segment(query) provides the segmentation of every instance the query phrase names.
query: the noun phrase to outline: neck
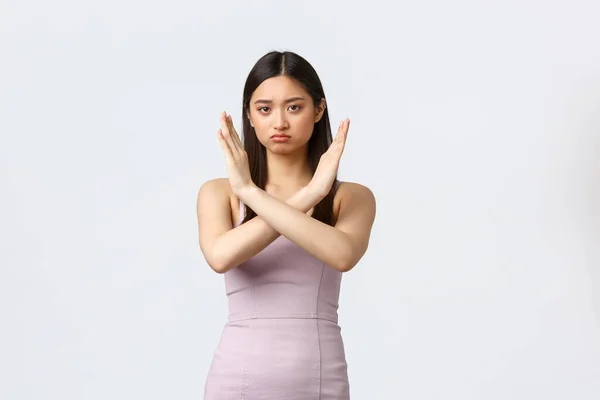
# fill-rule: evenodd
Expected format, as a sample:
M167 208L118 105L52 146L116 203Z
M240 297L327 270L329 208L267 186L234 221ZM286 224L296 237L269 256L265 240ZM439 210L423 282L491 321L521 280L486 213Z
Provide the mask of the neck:
M284 155L271 153L268 150L266 155L267 167L267 183L269 186L284 187L293 187L306 186L312 178L312 171L307 163L306 150Z

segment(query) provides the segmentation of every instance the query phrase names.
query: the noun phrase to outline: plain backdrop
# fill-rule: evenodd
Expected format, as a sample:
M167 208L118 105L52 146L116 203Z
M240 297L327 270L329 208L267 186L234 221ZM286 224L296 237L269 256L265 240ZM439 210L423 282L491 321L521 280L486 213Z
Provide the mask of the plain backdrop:
M225 175L224 159L215 136L220 111L232 112L240 129L242 86L252 65L269 50L292 50L310 60L324 83L333 125L348 116L351 124L339 179L363 183L376 193L378 211L368 254L343 278L339 312L353 399L593 400L600 398L600 30L597 1L421 1L417 2L277 1L111 1L0 1L0 398L10 400L201 399L205 377L228 314L223 279L206 265L197 243L196 194L202 182Z

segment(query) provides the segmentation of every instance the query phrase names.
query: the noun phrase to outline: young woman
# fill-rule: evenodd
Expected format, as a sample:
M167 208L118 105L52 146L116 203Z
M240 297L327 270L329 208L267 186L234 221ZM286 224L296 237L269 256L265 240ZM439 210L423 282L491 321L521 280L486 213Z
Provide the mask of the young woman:
M366 252L375 215L375 200L372 192L362 184L337 181L337 173L349 126L348 118L341 122L333 140L323 87L315 70L305 59L292 52L270 52L259 59L250 72L243 91L243 143L235 130L230 114L222 113L217 137L226 161L228 178L214 179L203 184L198 193L197 208L200 247L206 261L214 271L224 275L229 307L229 317L214 355L204 389L204 400L286 400L344 400L349 399L349 386L345 353L337 314L339 293L342 274L352 269Z

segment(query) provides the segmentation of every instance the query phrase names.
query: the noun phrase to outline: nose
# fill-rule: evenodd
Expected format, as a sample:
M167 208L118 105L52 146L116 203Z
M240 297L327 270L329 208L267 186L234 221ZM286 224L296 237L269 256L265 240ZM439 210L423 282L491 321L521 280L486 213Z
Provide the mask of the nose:
M288 128L288 124L286 115L284 111L279 111L274 113L274 118L273 122L274 124L274 128L278 130L283 130Z

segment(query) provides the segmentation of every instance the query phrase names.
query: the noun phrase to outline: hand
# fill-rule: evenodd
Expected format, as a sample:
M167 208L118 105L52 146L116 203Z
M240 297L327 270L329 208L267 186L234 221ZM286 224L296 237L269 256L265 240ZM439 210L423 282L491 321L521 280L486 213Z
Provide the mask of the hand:
M240 193L249 188L255 186L251 178L247 154L243 147L240 139L233 125L231 116L223 112L220 119L221 123L221 128L217 133L219 142L225 156L227 169L228 177L232 190L236 196L240 197Z
M321 156L320 161L309 185L322 196L325 197L330 191L338 171L339 164L345 145L350 122L348 118L347 118L338 125L338 130L332 143L325 153Z

